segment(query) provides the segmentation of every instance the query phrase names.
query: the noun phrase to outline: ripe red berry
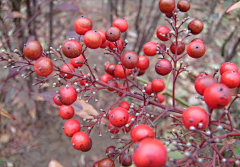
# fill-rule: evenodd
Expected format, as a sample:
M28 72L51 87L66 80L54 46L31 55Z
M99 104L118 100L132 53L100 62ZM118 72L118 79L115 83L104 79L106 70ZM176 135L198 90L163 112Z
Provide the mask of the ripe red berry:
M117 108L112 109L110 115L109 114L109 119L112 125L116 127L121 127L127 124L128 118L129 116L128 112L125 108L119 107L115 107Z
M110 133L115 134L117 134L119 132L119 128L115 127L110 123L112 122L109 122L108 125L108 130L110 130ZM110 113L109 112L109 114L110 114Z
M144 54L148 56L152 56L156 55L157 49L157 44L154 42L148 42L144 45L143 50Z
M222 75L224 72L229 71L236 71L237 73L238 69L238 66L235 64L231 62L226 62L222 64L220 68L220 74Z
M162 13L171 13L175 8L175 0L160 0L159 3L159 8Z
M111 41L106 40L106 41L99 47L104 49L109 46L110 42Z
M67 120L64 125L64 132L66 136L71 137L76 133L80 131L81 130L81 126L79 121L75 119L69 119L71 120Z
M189 1L185 0L180 0L177 4L177 8L182 12L186 12L190 9L190 5Z
M105 152L108 158L114 158L118 153L115 146L111 146L107 147L107 148Z
M113 80L113 77L109 74L103 74L101 77L101 81L106 82L104 83L108 83L108 81Z
M197 106L191 106L193 107L189 107L185 110L184 111L182 115L183 121L184 126L188 129L191 130L191 127L195 127L193 128L198 129L204 130L207 126L209 122L209 117L205 110Z
M135 68L138 64L139 60L138 56L135 52L131 51L127 51L123 53L121 57L121 62L124 67L130 69Z
M70 105L74 103L76 101L77 97L77 93L76 89L72 86L65 87L65 86L61 88L60 91L60 100L62 104L66 105Z
M188 25L188 29L192 31L190 32L195 35L200 33L203 29L204 27L204 23L203 25L202 21L198 20L192 20Z
M114 42L118 40L119 39L121 34L120 30L116 27L111 27L107 29L106 34L106 39L110 41L110 42Z
M212 76L208 75L203 75L199 77L198 77L195 82L195 88L198 94L199 93L200 95L204 95L203 94L206 88L210 86L215 83L216 83L216 81Z
M87 86L85 85L86 83L89 84L90 87L91 82L92 81L88 80L88 75L86 74L85 73L83 77L80 81L80 84L83 86Z
M29 41L24 45L23 52L26 57L31 60L36 60L42 56L43 50L42 46L41 45L38 41L32 40L33 41Z
M223 73L221 77L221 83L222 83L229 87L230 88L234 88L239 86L240 82L240 77L238 73L238 70L237 72L233 71L227 71Z
M79 132L75 133L72 137L71 142L73 147L78 150L86 150L89 146L91 141L90 140L89 136L84 132Z
M126 20L125 19L117 18L119 19L115 19L113 22L113 27L117 27L121 32L125 32L128 28L128 24Z
M160 167L164 166L167 161L167 152L165 147L160 140L151 138L146 138L138 143L135 150L133 154L133 158L134 164L138 167Z
M115 89L110 88L110 86L113 87L118 88L118 83L117 82L113 80L109 80L108 83L109 87L108 90L110 91L114 91Z
M74 26L74 28L77 34L82 35L83 35L88 31L92 29L92 21L89 19L85 17L80 17L82 18L79 18L75 21Z
M156 92L160 92L163 91L165 87L165 82L164 84L163 80L159 79L154 79L156 80L153 80L151 84L152 88L152 91L158 93Z
M119 52L120 50L120 53L123 49L123 41L120 37L120 39L116 41L116 44L112 42L109 43L109 48L110 50L114 50L115 47Z
M93 167L98 167L98 165L99 161L96 161L93 165Z
M61 68L60 70L62 71L61 74L64 78L69 79L70 79L74 76L73 75L64 73L65 72L67 72L71 73L75 72L75 69L73 65L71 64L64 64Z
M199 38L196 38L191 41L192 42L197 42L195 41L200 42L204 43L204 41L203 40Z
M230 102L231 98L231 92L229 88L225 85L220 83L216 83L205 89L203 96L204 94L204 100L209 107L213 109L218 109L222 108L228 104Z
M60 96L57 92L53 97L53 100L55 104L61 106L62 104L60 100Z
M92 49L96 49L99 48L102 44L102 38L100 34L96 31L92 30L88 31L87 31L84 36L84 42L86 46Z
M155 66L155 71L160 75L165 75L169 74L172 70L172 65L170 61L166 59L162 59L158 61Z
M114 75L115 68L115 64L109 63L111 64L109 64L105 66L105 70L108 74L113 75Z
M164 95L160 93L158 93L155 98L155 101L161 103L163 103L165 99Z
M152 88L152 84L150 83L148 83L145 89L145 92L149 95L151 95L153 93Z
M130 108L130 106L128 102L126 101L122 101L119 103L119 107L126 108L124 109L129 110Z
M90 142L86 149L80 150L83 152L89 152L87 151L91 150L92 146L92 139L90 138L89 137L90 141Z
M128 119L128 121L126 125L122 128L122 131L127 133L130 132L134 123L133 121L131 124L132 119L136 118L132 115L130 115Z
M133 128L131 132L131 136L133 143L139 142L140 141L144 139L145 138L154 138L155 136L154 132L151 127L148 127L150 126L143 124L141 124Z
M82 52L82 47L81 43L77 42L79 41L73 40L69 40L65 42L62 46L62 51L65 56L69 58L75 58L79 56Z
M168 38L171 38L170 29L168 27L164 26L160 26L157 30L156 33L157 37L161 40L164 41L168 41Z
M99 30L96 32L100 34L102 39L102 43L100 47L105 43L106 39L106 32L101 30Z
M206 73L200 73L196 78L196 80L201 77L207 76L211 76L210 77L212 76Z
M190 57L194 58L198 58L202 57L205 53L205 47L204 43L200 42L196 42L198 41L194 42L191 42L187 47L187 52Z
M125 153L120 154L119 159L119 163L123 166L128 166L132 165L132 156L130 154L123 152Z
M108 158L103 158L105 159L100 160L98 164L98 167L115 167L114 161L112 159Z
M74 68L82 67L83 66L83 62L85 61L83 56L81 55L75 58L70 59L70 63L74 66Z
M170 50L174 55L176 52L177 49L177 55L178 55L182 54L185 50L185 44L183 42L179 41L178 41L176 46L176 42L172 43L170 47Z
M62 105L59 110L59 115L64 119L71 119L74 115L74 108L72 106L68 105Z
M124 91L127 91L127 85L126 84L124 85L125 84L121 84L117 87L120 89ZM117 92L118 95L121 96L123 95L123 93Z
M46 57L42 57L36 61L34 65L34 69L36 73L40 76L46 77L47 76L51 74L53 70L53 64L52 60Z
M150 63L148 58L144 56L139 56L139 61L137 67L138 68L140 68L140 70L147 70L149 66Z
M125 69L125 72L124 71L123 66L119 64L115 65L114 75L119 78L125 78L125 74L126 72L126 76L129 76L130 74L130 69Z

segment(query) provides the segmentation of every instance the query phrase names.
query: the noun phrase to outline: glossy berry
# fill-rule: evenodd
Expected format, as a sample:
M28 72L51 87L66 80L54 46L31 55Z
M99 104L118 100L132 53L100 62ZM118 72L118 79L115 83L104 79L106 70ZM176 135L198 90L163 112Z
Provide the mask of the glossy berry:
M144 139L145 138L154 138L155 136L154 132L151 127L148 127L150 126L143 124L141 124L133 128L131 132L131 136L133 143L139 142L140 141Z
M109 64L105 66L105 70L108 74L113 75L114 75L115 68L115 64L109 63L111 64Z
M101 33L96 32L98 31L91 30L87 32L86 32L84 36L84 42L86 46L92 49L96 49L100 47L102 44L102 38L100 34Z
M228 104L230 102L231 98L231 92L229 88L225 85L220 83L216 83L205 89L203 96L204 94L204 100L209 107L213 109L218 109L222 108Z
M100 34L102 39L102 43L100 47L105 43L106 39L106 32L101 30L99 30L96 32Z
M110 42L114 42L118 40L119 39L121 34L120 30L116 27L111 27L107 29L106 34L106 39L110 41Z
M64 64L61 68L60 70L62 71L61 74L64 78L69 79L70 79L74 76L73 75L65 73L63 72L67 72L71 73L75 72L75 69L73 65L71 64Z
M103 158L105 159L100 160L98 164L98 167L115 167L114 161L112 159L108 158Z
M109 114L109 119L112 125L116 127L121 127L127 124L128 118L129 116L128 112L125 108L119 107L115 107L117 108L112 109L110 115Z
M73 147L78 150L86 150L89 146L91 141L90 140L89 136L84 132L79 132L75 133L72 137L71 142Z
M87 151L91 150L92 146L92 139L90 138L89 137L90 141L90 142L86 149L80 150L83 152L89 152Z
M74 26L74 28L77 34L82 35L83 35L88 31L92 29L92 21L89 19L85 17L80 17L82 18L79 18L75 21Z
M170 61L166 59L162 59L158 61L155 66L155 71L160 75L165 75L169 74L172 70L172 65Z
M42 57L36 61L34 65L34 69L36 73L40 76L46 77L47 76L51 74L53 70L53 64L52 60L46 57Z
M215 83L216 83L216 81L212 76L208 75L203 75L199 77L198 77L195 82L195 85L194 85L197 92L198 93L201 95L203 95L204 92L206 88L210 86Z
M119 107L126 108L124 109L129 110L130 108L130 106L128 102L126 101L122 101L119 103Z
M109 74L103 74L101 77L101 81L106 82L104 83L108 83L108 81L113 80L113 77Z
M81 126L79 121L75 119L70 119L66 121L64 125L64 132L66 136L71 137L76 133L80 131L81 130Z
M109 43L109 48L110 50L114 50L115 47L119 52L120 50L120 53L123 49L123 41L120 37L120 39L116 41L116 44L112 42Z
M155 98L154 100L157 102L162 103L164 102L165 98L163 94L159 93L158 93Z
M107 48L109 46L110 42L110 41L107 40L99 47L104 49Z
M150 42L146 43L143 47L143 50L144 54L148 56L152 56L156 55L157 49L157 44L154 42Z
M138 167L163 167L167 161L167 152L165 147L160 140L151 138L148 138L144 139L137 144L135 150L133 154L133 158L134 164Z
M110 91L114 91L116 89L109 88L112 87L118 88L118 83L117 82L113 80L109 80L108 83L109 87L108 90Z
M79 56L82 52L82 47L81 43L77 42L79 41L73 40L69 40L65 42L62 46L62 51L65 56L69 58L75 58Z
M126 68L131 69L137 66L139 61L138 55L134 52L132 51L127 51L123 53L121 57L121 61L122 65Z
M138 68L140 68L140 70L147 70L149 66L150 63L148 58L144 56L139 56L139 61L137 67Z
M57 92L53 97L53 100L56 105L61 106L62 104L60 100L60 96Z
M177 8L182 12L187 12L190 8L190 4L188 0L180 0L177 4Z
M221 77L221 83L222 83L229 87L230 88L234 88L239 86L240 82L240 75L238 74L238 70L237 72L233 71L227 71L223 73Z
M61 88L59 92L60 96L60 100L62 104L66 105L70 105L74 103L76 101L77 97L77 93L76 89L72 86L65 87L65 86Z
M168 41L168 38L171 38L170 29L167 27L165 26L161 26L157 29L156 33L157 37L161 40L164 41ZM166 36L168 37L165 37Z
M198 41L194 42L191 42L187 47L187 52L190 57L194 58L198 58L202 57L205 53L205 47L204 43L200 42L196 42Z
M183 121L184 126L188 129L191 130L191 127L195 127L193 128L198 129L204 130L207 126L209 122L209 117L205 110L197 106L191 106L193 107L189 107L185 110L184 111L182 115Z
M114 146L111 146L107 147L107 148L105 152L108 158L113 158L119 153L116 151L116 147Z
M145 89L145 92L149 95L151 95L153 93L152 88L152 84L150 83L148 83Z
M129 76L130 74L130 69L125 69L125 72L124 71L123 66L119 64L118 63L115 67L114 74L116 77L121 78L125 78L125 74L126 72L126 76Z
M224 72L229 71L238 71L238 66L234 63L230 62L226 62L222 64L220 68L220 74L222 75Z
M211 75L206 73L200 73L196 78L196 80L202 77L206 76L210 76L211 78Z
M183 42L179 41L178 41L176 46L176 42L172 43L170 47L170 50L174 55L176 52L177 49L177 55L178 55L182 54L185 50L185 44Z
M160 43L159 42L158 47L160 50L160 52L166 51L166 45L162 43Z
M159 8L162 13L171 13L175 8L175 0L160 0L159 3Z
M159 92L163 91L165 87L165 82L164 84L163 80L159 79L154 79L156 80L153 80L151 84L152 88L152 91L155 92Z
M188 24L188 28L191 32L191 33L195 35L198 34L203 30L204 26L202 22L203 21L197 20L193 20Z
M98 165L99 161L96 161L93 165L93 167L98 167Z
M23 52L26 57L31 60L36 60L42 56L43 50L43 49L41 45L38 41L32 40L30 41L29 41L24 45Z
M120 128L114 127L111 123L110 121L108 124L108 131L109 129L110 133L115 134L119 133L120 130L118 129Z
M74 108L72 106L68 105L62 105L59 110L59 115L64 119L71 119L74 115Z
M117 27L121 32L125 32L128 28L128 24L126 20L125 19L117 18L119 19L115 19L113 22L113 27Z
M126 153L122 153L121 155L120 153L119 159L119 163L123 166L128 166L132 165L132 156L130 154Z
M200 42L204 43L204 41L203 40L199 38L196 38L191 41L192 42L197 42L195 41Z
M81 55L75 58L70 59L70 63L74 66L74 68L82 67L84 62L85 62L84 57Z

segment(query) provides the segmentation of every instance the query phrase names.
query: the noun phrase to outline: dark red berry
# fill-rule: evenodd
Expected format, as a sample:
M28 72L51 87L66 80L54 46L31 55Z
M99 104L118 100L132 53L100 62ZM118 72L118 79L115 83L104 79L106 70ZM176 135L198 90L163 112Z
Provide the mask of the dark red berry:
M182 12L187 12L190 8L190 4L188 0L180 0L177 4L177 8Z
M60 100L62 104L66 105L70 105L74 103L76 101L77 97L77 93L76 89L72 86L69 86L65 87L65 86L61 88L60 91Z
M112 42L113 42L117 41L120 37L121 33L119 29L116 27L111 27L107 29L106 34L106 39Z
M64 78L69 79L70 79L74 76L73 75L65 73L63 72L67 72L71 73L75 72L75 69L73 65L71 64L64 64L61 68L60 70L62 71L61 74Z
M162 59L158 61L155 66L155 71L160 75L165 75L169 74L172 70L172 65L170 61L166 59Z
M42 46L41 45L38 41L32 40L33 41L29 41L24 45L23 52L26 57L31 60L36 60L42 56L43 50Z
M79 56L82 52L82 47L81 43L77 42L79 41L73 40L69 40L65 42L62 46L62 51L65 56L69 58L75 58Z
M175 8L175 0L160 0L159 3L159 8L162 13L171 13Z
M36 61L34 65L34 69L36 73L40 76L46 77L47 76L51 74L53 70L53 64L52 60L46 57L42 57Z
M204 43L200 42L195 41L197 42L192 42L188 45L187 50L188 55L193 58L199 58L203 56L205 53L205 49L206 51Z
M72 106L68 105L62 105L59 110L59 115L64 119L71 119L74 115L74 108Z
M127 51L123 53L121 57L121 61L122 65L126 68L131 69L137 66L139 61L138 55L134 52L132 51Z
M203 25L202 21L198 20L192 20L188 25L188 29L192 31L190 32L195 35L200 33L203 29L204 27L204 23Z

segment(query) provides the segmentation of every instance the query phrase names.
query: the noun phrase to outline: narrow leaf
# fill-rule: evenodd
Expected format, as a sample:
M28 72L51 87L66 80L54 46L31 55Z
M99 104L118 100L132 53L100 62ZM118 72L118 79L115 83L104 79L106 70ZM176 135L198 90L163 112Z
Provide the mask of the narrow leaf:
M28 66L24 66L21 70L18 71L18 68L15 68L10 71L6 79L6 81L9 79L14 77L19 74L26 69L27 69Z
M5 98L4 104L5 102L5 104L8 103L9 99L10 100L14 93L15 89L13 87L7 94Z
M4 116L13 120L14 120L16 119L12 116L4 109L0 106L0 114Z
M233 10L240 8L240 2L238 2L236 3L230 7L228 9L226 12L227 13Z

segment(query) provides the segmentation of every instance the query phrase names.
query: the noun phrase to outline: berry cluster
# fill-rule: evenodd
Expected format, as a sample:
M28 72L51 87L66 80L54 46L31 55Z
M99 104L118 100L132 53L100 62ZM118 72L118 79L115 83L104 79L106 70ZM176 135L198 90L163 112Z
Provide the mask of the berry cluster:
M128 30L128 22L121 18L114 20L112 26L105 31L97 30L92 30L93 24L89 18L81 17L75 21L74 26L76 33L83 37L83 41L70 39L65 42L56 50L52 48L48 53L44 53L41 44L37 41L28 41L24 47L22 55L18 50L13 51L24 60L20 61L7 52L0 59L9 63L6 67L21 69L27 65L29 72L23 75L24 79L34 73L41 77L34 85L41 85L51 79L57 78L52 87L60 87L52 99L59 107L59 114L62 118L67 120L64 125L63 130L66 136L70 137L73 148L84 152L89 151L94 143L89 135L95 126L99 126L99 136L102 136L101 122L103 117L108 118L107 131L111 133L113 139L118 139L122 147L109 146L105 149L107 157L94 163L92 167L114 167L117 157L121 166L130 166L133 162L138 167L185 166L204 166L204 163L214 167L217 159L219 164L230 166L234 163L240 165L240 160L230 148L234 157L226 159L222 153L228 143L219 149L218 142L240 135L240 130L233 128L232 122L229 110L234 101L238 99L238 92L232 97L231 89L238 89L240 85L240 75L237 66L233 63L227 62L221 65L220 71L221 79L217 77L218 70L212 75L203 72L197 76L195 83L196 91L207 106L207 111L197 106L192 106L182 110L176 106L176 97L175 87L178 76L190 66L182 61L186 55L196 59L204 56L206 50L203 40L195 38L185 47L184 39L202 32L204 25L201 20L193 20L187 24L187 28L182 28L190 18L178 19L178 12L187 12L190 8L190 3L186 0L181 0L176 4L175 0L159 0L159 10L166 15L166 20L171 27L161 26L156 30L156 37L162 42L169 41L171 46L167 47L164 43L147 42L143 48L143 53L147 56L140 56L132 51L124 51L129 41L121 39L121 34ZM118 98L113 104L101 110L100 115L91 115L90 119L83 119L90 124L82 125L77 119L73 119L74 113L73 103L79 98L84 98L87 103L91 100L98 101L97 97L98 91L107 91ZM117 64L107 62L104 67L106 73L101 75L96 65L90 67L86 53L87 49L104 49L107 55L112 56L117 60ZM138 77L144 74L149 68L149 58L158 54L161 58L155 63L155 71L160 77L144 85L141 84ZM165 84L161 77L171 74L173 79L172 94L172 107L162 104L166 98L162 93L165 89ZM156 136L159 124L166 118L174 119L172 125L175 129L170 132L174 137ZM168 152L179 151L185 157L180 159L168 158ZM65 64L58 68L49 57L49 53L54 54L54 61L61 61ZM123 101L124 96L141 102L137 104ZM149 111L147 106L154 106L162 110L159 112ZM213 155L201 153L203 149L212 149ZM217 120L213 120L213 110L221 115ZM81 70L82 65L86 67L89 71L86 75ZM128 139L120 137L122 133L131 134ZM218 131L225 129L224 134L219 134ZM132 153L130 147L136 147ZM223 109L223 113L219 111L214 109ZM168 147L174 144L174 148Z

